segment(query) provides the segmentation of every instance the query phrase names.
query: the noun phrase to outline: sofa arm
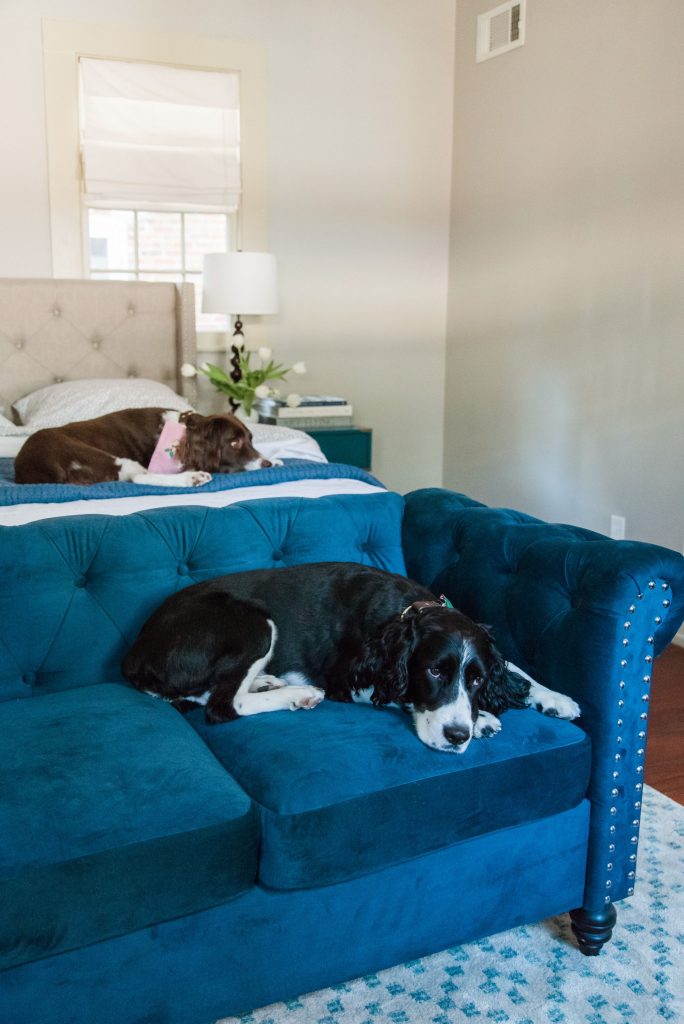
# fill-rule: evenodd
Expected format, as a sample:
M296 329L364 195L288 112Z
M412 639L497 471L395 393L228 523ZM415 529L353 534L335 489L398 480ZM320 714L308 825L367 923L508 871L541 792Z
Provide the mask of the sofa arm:
M572 696L581 706L580 724L592 738L592 777L589 794L592 810L585 908L596 910L633 892L635 877L651 677L653 658L669 643L684 619L684 557L668 549L640 542L616 541L581 528L546 523L515 511L487 507L464 496L441 489L424 489L406 495L403 528L403 544L408 574L438 594L443 593L466 614L491 627L502 654L549 687Z

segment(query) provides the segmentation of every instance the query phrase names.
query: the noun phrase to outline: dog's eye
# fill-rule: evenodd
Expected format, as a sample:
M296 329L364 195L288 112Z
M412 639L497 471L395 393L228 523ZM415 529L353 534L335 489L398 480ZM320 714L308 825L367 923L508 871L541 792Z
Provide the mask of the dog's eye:
M428 671L428 675L432 678L437 679L442 678L443 674L439 667L435 666L430 666L427 671Z

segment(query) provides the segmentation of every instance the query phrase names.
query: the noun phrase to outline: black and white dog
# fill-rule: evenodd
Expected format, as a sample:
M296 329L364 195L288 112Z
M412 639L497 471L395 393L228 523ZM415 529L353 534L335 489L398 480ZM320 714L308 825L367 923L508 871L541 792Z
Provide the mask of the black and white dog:
M328 562L226 575L191 586L169 597L149 618L123 662L123 673L135 687L171 701L182 710L201 703L209 723L275 710L313 708L326 697L339 701L369 701L376 705L397 704L412 713L418 738L435 750L464 752L472 738L497 733L502 726L497 716L507 709L533 706L545 714L573 720L580 712L575 702L510 669L495 648L489 632L415 582L384 571L351 563Z

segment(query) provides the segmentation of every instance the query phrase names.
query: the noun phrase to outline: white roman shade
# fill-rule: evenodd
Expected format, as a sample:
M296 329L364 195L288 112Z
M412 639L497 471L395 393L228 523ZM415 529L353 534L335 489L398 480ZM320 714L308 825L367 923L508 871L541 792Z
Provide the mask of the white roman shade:
M234 211L239 206L240 190L239 125L239 73L196 70L149 63L139 63L81 57L80 62L81 106L81 152L86 202L93 205L157 208L190 208Z

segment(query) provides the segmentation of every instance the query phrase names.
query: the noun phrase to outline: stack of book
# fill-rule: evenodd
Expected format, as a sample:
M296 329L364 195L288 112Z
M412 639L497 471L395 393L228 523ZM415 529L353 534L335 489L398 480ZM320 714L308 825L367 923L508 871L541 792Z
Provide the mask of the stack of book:
M259 399L255 401L253 407L258 414L259 422L268 424L286 426L304 430L313 428L347 426L352 424L353 407L343 397L324 395L304 395L298 406L288 406L285 400L278 398Z

